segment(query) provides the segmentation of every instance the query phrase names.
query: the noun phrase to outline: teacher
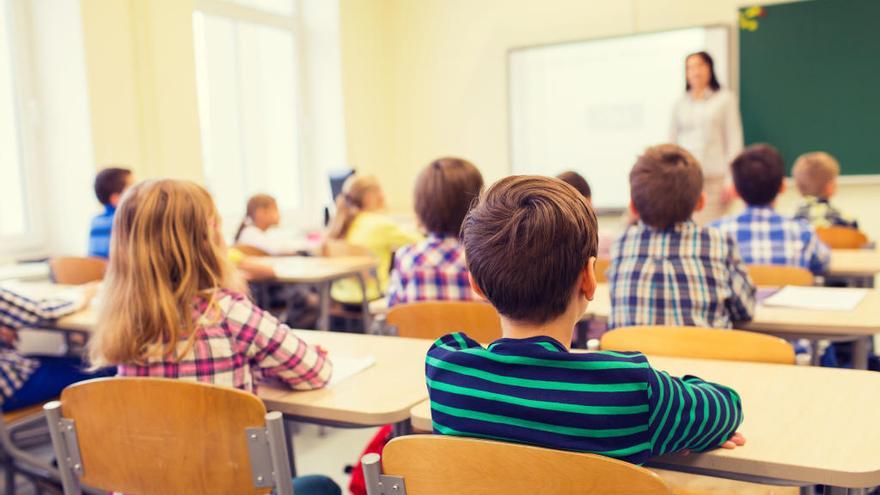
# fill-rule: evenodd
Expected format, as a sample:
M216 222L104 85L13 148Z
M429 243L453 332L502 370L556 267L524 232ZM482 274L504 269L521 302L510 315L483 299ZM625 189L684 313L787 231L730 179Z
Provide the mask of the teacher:
M734 191L730 178L729 165L743 147L742 125L736 99L732 92L721 87L716 77L713 59L708 53L701 51L690 55L685 59L686 77L686 92L674 105L670 137L671 141L690 151L702 166L706 199L705 207L693 217L700 224L705 224L723 216L734 196Z

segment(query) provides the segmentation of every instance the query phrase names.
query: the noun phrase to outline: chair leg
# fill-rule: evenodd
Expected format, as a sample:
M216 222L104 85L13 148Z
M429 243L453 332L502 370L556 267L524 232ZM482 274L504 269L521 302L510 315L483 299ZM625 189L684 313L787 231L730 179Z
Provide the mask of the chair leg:
M12 462L5 463L5 482L6 494L11 495L16 495L15 474L15 470L14 466Z

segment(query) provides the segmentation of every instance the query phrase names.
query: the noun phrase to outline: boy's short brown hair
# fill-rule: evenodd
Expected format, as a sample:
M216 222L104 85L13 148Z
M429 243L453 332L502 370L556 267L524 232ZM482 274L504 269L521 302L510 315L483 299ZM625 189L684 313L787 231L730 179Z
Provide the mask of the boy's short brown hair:
M597 254L597 219L588 201L574 188L558 179L538 176L511 176L497 182L481 195L478 202L467 215L462 226L462 239L469 270L476 283L499 313L514 320L540 324L554 319L566 311L579 276L589 259Z
M805 196L816 196L824 199L825 191L827 185L837 178L840 172L840 166L837 160L830 154L823 152L812 152L801 155L797 158L792 171L792 175L801 194Z
M694 157L682 147L672 144L664 144L647 148L637 160L629 175L632 202L642 221L652 227L662 229L689 220L696 207L703 189L703 177L701 167Z
M557 178L572 186L588 199L591 199L591 189L586 179L578 173L574 171L567 171L558 175Z
M483 179L478 169L469 161L452 157L444 157L431 162L417 177L414 195L415 211L422 225L430 232L445 235L458 235L464 218L473 202L478 196L483 186Z
M785 174L784 161L777 149L768 144L755 144L742 151L733 161L731 165L734 184L738 194L748 205L757 206L770 205L780 192Z
M112 194L120 194L124 191L128 178L131 174L130 169L115 167L110 167L102 170L96 175L94 183L94 189L97 199L104 205L109 205Z

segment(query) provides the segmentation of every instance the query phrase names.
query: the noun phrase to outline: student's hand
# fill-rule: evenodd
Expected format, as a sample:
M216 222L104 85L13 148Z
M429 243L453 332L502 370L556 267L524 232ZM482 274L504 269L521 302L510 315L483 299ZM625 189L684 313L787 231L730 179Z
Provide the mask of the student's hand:
M729 439L721 445L722 448L727 449L733 449L744 446L746 442L746 438L739 432L735 432L735 433L731 435Z
M0 326L0 346L5 346L14 348L18 340L18 335L17 331L9 327L4 326Z
M83 298L83 306L88 306L97 293L100 286L100 282L90 282L79 286L82 288Z

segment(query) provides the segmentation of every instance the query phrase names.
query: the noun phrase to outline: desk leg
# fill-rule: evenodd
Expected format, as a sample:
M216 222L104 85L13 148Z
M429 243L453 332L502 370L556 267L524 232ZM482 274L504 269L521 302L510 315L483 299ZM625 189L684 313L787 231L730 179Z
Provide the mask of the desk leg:
M852 358L853 364L853 368L864 370L868 368L868 363L870 344L870 336L866 337L860 337L855 340L853 346L853 354Z
M392 438L412 434L411 420L408 417L407 419L399 422L392 425Z
M286 419L284 421L287 448L290 467L292 477L297 477L294 444L294 433L296 430L294 422Z
M357 277L362 293L362 331L365 335L370 333L371 316L369 309L369 301L367 289L367 285L363 272L358 272Z
M330 326L329 324L330 316L330 296L331 282L322 282L319 287L320 303L320 311L318 325L319 330L328 331Z

